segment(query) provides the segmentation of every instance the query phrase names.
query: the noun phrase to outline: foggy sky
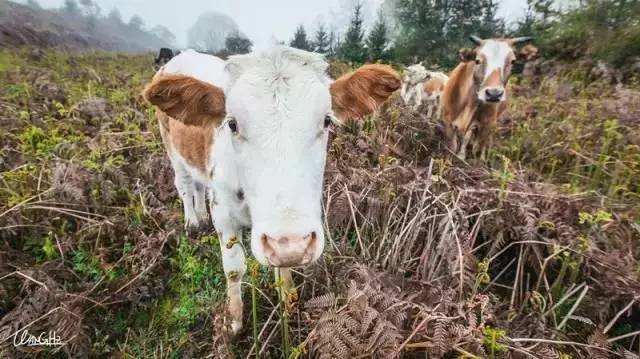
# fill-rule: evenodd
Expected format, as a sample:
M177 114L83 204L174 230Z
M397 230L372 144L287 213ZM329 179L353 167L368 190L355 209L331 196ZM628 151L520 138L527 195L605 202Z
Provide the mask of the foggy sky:
M276 40L289 41L298 25L303 23L309 32L316 28L320 21L336 27L341 31L348 21L350 6L356 0L95 0L102 9L102 13L106 14L113 8L118 8L126 22L134 14L140 15L144 20L147 29L159 24L166 26L177 36L180 47L186 46L186 32L202 12L211 11L221 12L231 17L238 23L240 30L254 42L254 48L259 49L270 46ZM500 0L500 14L510 22L523 15L527 0ZM374 23L378 5L384 0L365 0L365 24ZM65 0L37 0L40 5L46 8L61 6Z

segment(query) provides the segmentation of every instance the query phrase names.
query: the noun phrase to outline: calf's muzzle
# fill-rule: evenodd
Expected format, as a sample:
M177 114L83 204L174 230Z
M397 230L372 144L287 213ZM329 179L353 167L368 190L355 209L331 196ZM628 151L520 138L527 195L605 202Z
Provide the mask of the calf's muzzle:
M289 267L309 264L314 258L318 239L315 231L305 235L283 235L276 238L270 236L266 234L262 234L260 239L263 247L265 256L270 265L276 267Z

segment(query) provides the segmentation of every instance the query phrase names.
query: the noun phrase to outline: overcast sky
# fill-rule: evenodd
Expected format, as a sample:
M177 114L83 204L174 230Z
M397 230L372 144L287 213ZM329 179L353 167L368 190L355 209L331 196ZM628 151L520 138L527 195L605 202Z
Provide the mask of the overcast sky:
M269 46L276 40L288 41L299 24L304 24L310 31L320 22L331 24L342 24L348 21L350 4L356 0L97 0L96 2L102 9L104 15L114 8L118 8L125 20L138 13L144 20L147 29L161 23L175 33L181 46L185 46L187 29L194 23L199 14L208 11L217 11L232 17L238 24L241 31L250 37L257 49ZM500 0L500 14L510 22L523 15L527 0ZM365 11L365 23L374 22L377 8L383 0L364 0L367 7ZM40 5L47 8L60 6L65 0L37 0Z

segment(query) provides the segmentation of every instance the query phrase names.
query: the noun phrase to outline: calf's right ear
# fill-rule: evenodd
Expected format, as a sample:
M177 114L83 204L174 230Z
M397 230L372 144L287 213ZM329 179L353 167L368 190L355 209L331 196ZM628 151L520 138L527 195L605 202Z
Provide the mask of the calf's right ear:
M464 62L475 61L476 57L476 50L467 48L463 48L458 51L458 53L460 61Z
M221 123L225 116L225 97L222 89L210 84L185 75L160 75L155 77L145 88L143 92L143 96L148 102L175 119L189 125L202 125L210 123L218 124Z
M356 119L362 117L371 113L391 95L395 91L401 87L400 75L388 65L373 64L365 65L350 73L344 75L339 78L332 84L330 89L332 100L332 109L339 119L343 120Z

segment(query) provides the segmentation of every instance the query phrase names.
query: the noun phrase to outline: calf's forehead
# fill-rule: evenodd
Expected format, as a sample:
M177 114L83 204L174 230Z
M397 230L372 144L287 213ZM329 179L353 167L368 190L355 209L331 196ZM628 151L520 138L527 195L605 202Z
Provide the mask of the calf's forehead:
M478 52L486 59L488 69L502 68L504 65L506 60L514 55L512 47L504 41L496 40L486 40Z

